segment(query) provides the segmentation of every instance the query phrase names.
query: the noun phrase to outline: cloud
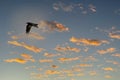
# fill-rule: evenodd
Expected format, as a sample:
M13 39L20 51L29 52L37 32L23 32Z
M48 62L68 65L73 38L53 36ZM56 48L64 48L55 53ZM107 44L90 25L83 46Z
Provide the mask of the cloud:
M8 43L13 45L22 47L28 50L32 51L36 53L38 53L44 50L43 48L39 48L34 46L28 45L23 42L19 43L21 42L13 41L8 41Z
M44 31L57 31L61 32L65 31L69 31L69 28L66 27L62 24L55 21L42 21L44 20L40 21L39 26L39 28L43 30Z
M81 43L85 45L94 46L100 46L102 44L106 44L110 43L106 40L102 40L92 39L80 38L71 37L70 39L70 43L71 42L75 43L79 45Z
M120 9L116 9L118 10L115 10L115 14L120 15Z
M96 12L96 7L92 4L90 4L89 7L90 11L95 12Z
M23 64L25 64L27 61L23 59L19 58L12 58L14 59L9 59L5 60L5 62L9 62L10 63L15 62Z
M73 73L69 73L66 75L71 77L76 75Z
M8 41L8 43L16 46L22 46L22 44L16 41Z
M45 74L50 75L60 74L60 71L54 70L46 70Z
M98 75L97 74L97 72L95 71L91 71L88 73L92 76Z
M116 49L114 48L109 48L105 50L98 50L97 52L100 54L112 53L116 51Z
M6 59L5 62L9 62L10 63L15 62L19 63L24 64L29 61L34 62L36 61L32 58L32 56L31 55L24 53L23 53L19 55L23 58L18 58Z
M62 2L57 2L59 3L55 3L53 4L53 8L55 11L59 11L70 12L74 12L72 11L77 10L83 14L87 14L93 12L91 13L95 13L97 11L95 5L91 4L87 4L87 6L85 3L85 5L82 3L72 3L66 4Z
M53 9L57 11L61 9L62 10L66 12L71 12L73 10L74 6L71 4L68 5L61 2L57 3L54 3L53 5Z
M97 61L97 59L93 56L89 56L84 58L83 59L84 62L93 61Z
M50 63L54 61L51 59L40 59L39 62L42 63Z
M21 54L21 55L26 61L30 61L35 62L35 61L32 57L31 55L24 53Z
M54 68L58 68L58 66L57 65L53 65L50 67Z
M76 48L68 46L66 47L62 47L58 45L59 46L56 46L55 50L61 52L69 51L76 52L76 53L80 52L80 49L78 48Z
M107 63L111 63L115 65L119 65L119 62L110 60L106 60Z
M110 67L105 67L107 68L103 68L103 70L108 71L114 71L114 69Z
M37 33L29 33L29 35L24 34L16 35L12 35L11 38L15 40L25 38L29 38L39 40L44 40L45 38Z
M84 67L92 67L94 65L90 64L80 64L77 66Z
M43 78L48 77L47 75L38 73L32 72L30 74L32 79L39 79Z
M36 33L29 33L28 37L33 38L37 40L43 40L46 39L42 36Z
M105 75L105 78L111 78L113 77L109 75Z
M28 70L29 69L33 69L37 67L35 66L28 66L24 68Z
M120 39L120 33L111 33L113 32L109 33L109 37L112 38L116 39Z
M112 54L112 56L119 57L120 59L120 53L115 53L117 54Z
M86 74L82 73L78 73L77 76L84 76Z
M60 62L71 61L79 60L79 57L75 57L73 58L60 58L58 59Z
M78 3L77 6L82 10L84 10L84 7L82 3Z
M55 53L57 54L51 53L46 53L48 52L44 53L44 56L49 57L54 57L62 55L60 54L59 54Z

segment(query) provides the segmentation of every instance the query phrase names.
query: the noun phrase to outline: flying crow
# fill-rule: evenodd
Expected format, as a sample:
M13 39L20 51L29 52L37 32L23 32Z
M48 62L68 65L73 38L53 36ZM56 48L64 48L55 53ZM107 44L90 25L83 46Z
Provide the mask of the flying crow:
M35 27L38 28L38 24L29 22L27 22L26 29L26 33L29 33L31 29L31 27Z

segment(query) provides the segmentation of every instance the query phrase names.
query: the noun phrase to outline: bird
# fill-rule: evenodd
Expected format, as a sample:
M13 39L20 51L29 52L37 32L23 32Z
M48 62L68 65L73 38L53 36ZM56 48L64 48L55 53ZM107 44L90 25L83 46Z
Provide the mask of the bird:
M38 24L30 22L27 22L26 29L26 34L28 34L30 32L31 28L32 27L34 27L38 28Z

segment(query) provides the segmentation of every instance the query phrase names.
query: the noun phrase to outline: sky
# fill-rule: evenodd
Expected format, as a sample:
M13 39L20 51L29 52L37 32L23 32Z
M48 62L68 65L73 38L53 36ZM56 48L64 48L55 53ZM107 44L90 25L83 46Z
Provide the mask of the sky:
M118 80L120 77L120 44L119 46L120 38L120 1L118 0L60 0L5 0L0 0L0 24L1 29L0 34L0 79L3 80ZM32 22L38 24L38 28L32 27L30 33L26 34L26 28L27 22Z

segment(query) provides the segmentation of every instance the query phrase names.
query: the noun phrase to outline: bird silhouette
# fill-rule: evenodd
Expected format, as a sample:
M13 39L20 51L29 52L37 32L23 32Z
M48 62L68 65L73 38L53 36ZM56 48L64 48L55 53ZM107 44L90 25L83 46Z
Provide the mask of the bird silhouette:
M34 27L38 28L38 24L30 22L27 22L26 29L26 33L29 33L32 27Z

